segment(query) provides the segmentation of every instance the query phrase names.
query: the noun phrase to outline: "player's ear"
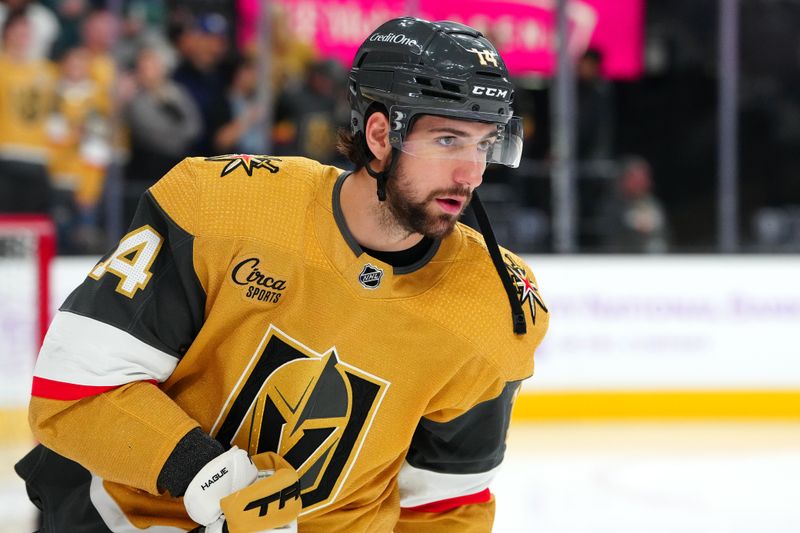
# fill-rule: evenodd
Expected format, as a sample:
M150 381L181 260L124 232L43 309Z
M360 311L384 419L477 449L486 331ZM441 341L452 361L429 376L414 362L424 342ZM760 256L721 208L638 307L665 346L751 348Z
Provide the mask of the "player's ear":
M389 122L387 116L380 112L375 112L370 115L367 121L365 131L365 136L367 144L370 150L375 157L375 161L372 164L372 168L377 171L382 170L389 161L391 152L391 146L389 142Z

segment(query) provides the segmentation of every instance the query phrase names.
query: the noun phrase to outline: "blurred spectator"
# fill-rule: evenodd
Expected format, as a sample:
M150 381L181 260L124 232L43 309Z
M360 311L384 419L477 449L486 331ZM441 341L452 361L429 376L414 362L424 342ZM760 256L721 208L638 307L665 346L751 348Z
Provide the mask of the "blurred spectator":
M621 173L616 183L615 189L602 207L598 230L601 234L601 240L604 250L610 252L635 253L665 253L668 248L668 226L664 210L660 202L653 193L652 171L648 162L641 157L634 157L624 162Z
M57 59L64 51L88 42L95 55L113 52L118 68L122 70L129 70L133 68L138 50L142 48L168 47L164 27L168 2L161 0L123 0L117 4L118 13L111 11L109 2L102 0L44 0L57 15L62 28L50 54ZM105 70L101 67L95 67L100 71Z
M28 19L22 12L11 12L2 26L2 51L0 55L0 212L34 212L47 213L50 207L51 191L46 165L49 158L49 149L46 131L47 114L52 107L55 78L52 66L44 60L30 58L32 28Z
M84 21L82 31L83 43L89 54L89 66L91 78L97 83L99 93L104 95L101 105L104 111L109 112L112 108L112 91L116 75L116 68L113 53L113 49L117 31L117 22L112 13L106 10L91 11Z
M127 70L134 68L139 51L144 48L157 49L171 70L175 65L174 49L167 40L165 28L167 11L166 2L159 0L127 0L124 5L118 38L115 48L115 54L119 68Z
M50 56L57 60L64 52L82 44L82 38L81 34L84 21L89 11L89 4L88 0L49 0L44 3L52 9L57 17L60 29L50 51Z
M10 13L17 12L23 13L30 25L30 42L27 52L30 59L42 59L48 57L53 43L57 38L59 31L59 21L53 12L36 1L28 0L1 0L0 5L0 26L2 26Z
M145 49L139 53L136 66L137 91L125 108L124 115L130 131L131 141L131 156L126 171L125 210L125 224L129 221L135 209L139 196L160 177L187 155L190 146L202 131L200 115L188 93L179 85L169 79L163 60L157 51Z
M89 253L99 251L104 244L97 228L97 212L107 165L111 158L109 117L102 109L102 102L105 97L100 91L98 84L90 77L90 59L87 49L75 47L67 51L61 61L60 77L56 87L55 105L48 121L48 133L54 150L50 165L50 172L55 194L53 216L59 231L59 251L65 253Z
M279 95L275 115L275 125L273 136L276 154L289 153L297 153L329 164L339 161L335 148L338 127L346 127L349 120L349 109L339 88L347 86L343 79L346 74L340 64L332 60L324 60L310 65L305 84L297 90L287 88Z
M266 146L266 133L264 121L265 113L265 104L259 101L257 91L258 87L257 66L254 60L248 57L241 57L234 70L226 104L220 111L222 117L215 121L223 124L216 133L214 142L216 151L222 153L234 153L257 154L264 153Z
M202 132L185 155L208 154L218 153L214 148L214 135L221 126L222 117L218 110L225 106L226 98L226 84L220 65L227 52L227 21L219 14L211 13L196 17L184 27L177 37L177 45L180 62L172 78L189 93L202 117Z
M598 50L590 49L578 61L576 70L577 80L577 104L578 112L577 135L577 147L578 159L584 161L603 159L609 159L613 157L615 126L615 101L612 84L601 76L602 56Z
M237 41L240 49L254 56L264 47L258 40L258 25L262 15L261 7L270 7L270 42L268 47L271 52L270 63L270 81L273 94L277 95L283 90L290 87L298 87L303 84L308 67L316 59L316 52L313 45L299 38L292 30L291 22L284 6L274 2L260 2L256 0L237 0L236 5L239 13L237 31Z

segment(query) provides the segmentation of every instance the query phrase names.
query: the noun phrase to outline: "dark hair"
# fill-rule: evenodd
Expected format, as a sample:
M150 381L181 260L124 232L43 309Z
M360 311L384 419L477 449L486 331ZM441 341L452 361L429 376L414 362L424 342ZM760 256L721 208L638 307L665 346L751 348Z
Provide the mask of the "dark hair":
M382 105L374 102L368 109L365 115L365 126L364 130L353 134L349 128L340 128L337 133L337 141L336 148L339 153L344 156L355 166L355 170L359 170L364 167L375 157L369 148L365 137L366 123L371 115L376 112L380 112L388 118L388 113Z
M5 42L7 32L11 26L20 21L27 21L25 7L20 9L16 9L9 12L2 26L2 36L0 39Z

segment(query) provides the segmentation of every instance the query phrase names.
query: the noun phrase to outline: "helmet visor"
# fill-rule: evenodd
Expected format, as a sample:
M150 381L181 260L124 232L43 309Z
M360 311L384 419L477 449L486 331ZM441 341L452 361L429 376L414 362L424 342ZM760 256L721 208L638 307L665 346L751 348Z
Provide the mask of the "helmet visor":
M423 110L415 110L415 115L429 114L493 124L497 128L481 136L472 136L454 131L443 131L425 135L421 138L405 139L406 135L397 135L399 128L394 124L390 141L392 146L411 156L428 159L442 159L461 160L483 164L496 163L515 168L519 166L522 154L523 134L522 119L518 117L510 117L506 123L498 122L498 115L487 113L472 113L464 117L445 115L439 110L430 110L435 112L427 113Z

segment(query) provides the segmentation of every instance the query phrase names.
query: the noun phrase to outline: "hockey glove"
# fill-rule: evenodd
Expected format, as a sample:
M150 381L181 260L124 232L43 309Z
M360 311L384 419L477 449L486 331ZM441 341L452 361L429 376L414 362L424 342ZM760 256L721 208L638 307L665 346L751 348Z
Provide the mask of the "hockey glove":
M266 452L251 458L258 470L258 480L246 487L222 499L220 503L229 533L248 533L275 530L282 532L296 531L296 519L303 507L300 496L301 488L297 472L284 458L274 452Z
M219 519L223 512L220 504L220 500L246 487L256 481L258 474L258 469L251 461L246 452L234 446L205 465L194 477L187 488L184 497L184 506L191 519L204 526L211 525Z

